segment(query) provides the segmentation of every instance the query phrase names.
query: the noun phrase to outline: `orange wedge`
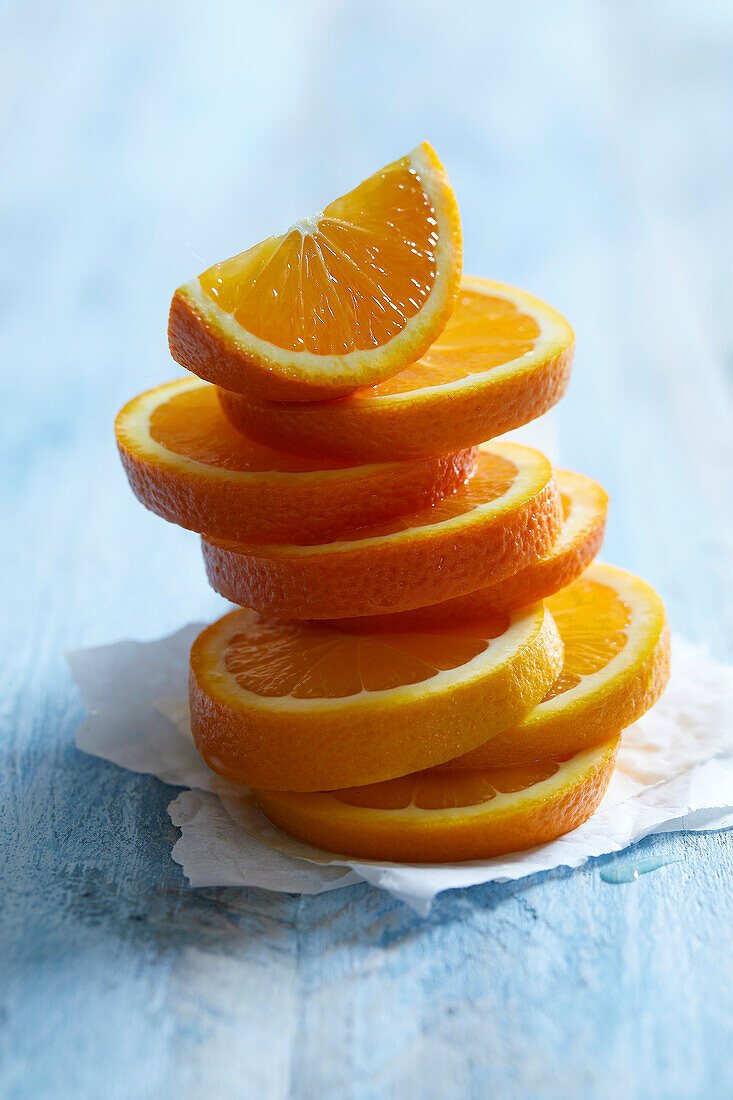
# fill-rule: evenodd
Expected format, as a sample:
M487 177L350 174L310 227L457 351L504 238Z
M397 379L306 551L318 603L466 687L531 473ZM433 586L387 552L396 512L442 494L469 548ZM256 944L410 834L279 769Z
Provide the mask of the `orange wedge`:
M541 703L514 728L508 728L485 745L452 763L458 768L514 765L550 757L566 757L606 739L609 730L620 731L638 719L658 700L669 678L670 656L669 630L662 601L649 585L631 574L606 565L594 564L575 582L546 601L565 645L564 669Z
M560 496L547 458L531 448L499 441L479 450L477 472L459 491L430 508L403 516L387 524L367 526L339 539L311 546L284 543L258 546L230 540L204 539L202 549L211 586L233 602L287 618L332 619L407 610L462 595L487 584L487 580L500 581L546 553L559 534L564 520Z
M464 276L456 307L442 334L423 356L389 380L328 403L284 404L221 391L223 410L234 425L255 439L304 454L323 454L361 462L401 459L451 451L471 443L481 443L541 415L564 395L570 376L574 346L573 330L559 313L529 294L489 280Z
M126 405L117 417L116 432L121 458L134 493L143 504L157 514L184 527L224 538L314 541L333 536L367 522L378 522L438 501L464 483L475 467L475 452L468 448L456 454L404 462L351 466L329 460L313 460L282 453L246 439L228 424L221 411L213 385L189 377L144 393Z
M551 761L518 767L460 771L437 768L385 782L324 793L300 793L260 790L254 792L260 807L271 822L297 838L326 850L362 859L415 863L435 863L485 859L543 844L573 830L593 814L603 797L612 773L619 742L618 735L563 762Z
M569 584L580 575L599 551L604 535L608 494L597 483L579 474L555 469L555 478L560 492L564 516L564 527L548 553L498 583L441 603L395 614L338 620L336 624L342 629L391 631L396 630L420 630L439 625L467 620L495 611L515 609L543 599Z
M344 634L322 626L265 618L246 608L235 611L207 628L191 648L190 695L192 732L199 751L212 770L234 782L277 789L320 790L389 778L449 759L460 749L472 749L526 713L544 694L562 666L562 648L551 617L541 604L511 615L493 616L465 628L395 636Z
M444 170L432 148L425 143L377 173L315 215L295 223L282 236L270 237L235 257L218 264L178 289L173 298L169 321L169 346L174 359L193 372L227 389L283 401L305 401L338 396L386 379L422 355L443 329L453 309L460 284L462 254L459 209Z

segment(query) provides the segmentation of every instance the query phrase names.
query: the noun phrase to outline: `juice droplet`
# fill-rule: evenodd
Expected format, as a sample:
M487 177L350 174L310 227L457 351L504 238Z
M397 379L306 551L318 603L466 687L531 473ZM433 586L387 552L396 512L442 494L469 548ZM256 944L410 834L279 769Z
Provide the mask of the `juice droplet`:
M613 884L621 884L636 881L640 876L657 870L670 864L682 861L678 859L658 859L650 858L641 860L631 860L613 864L600 872L601 879L605 882Z

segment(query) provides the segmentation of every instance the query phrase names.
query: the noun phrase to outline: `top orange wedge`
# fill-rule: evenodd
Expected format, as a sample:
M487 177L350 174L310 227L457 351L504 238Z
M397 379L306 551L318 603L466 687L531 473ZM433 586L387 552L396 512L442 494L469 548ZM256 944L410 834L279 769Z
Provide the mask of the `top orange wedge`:
M169 318L169 343L172 356L186 368L226 389L281 401L305 401L335 397L389 378L420 357L442 331L453 309L460 284L462 253L459 212L447 175L431 147L426 143L384 168L319 213L295 223L283 235L268 238L235 257L218 264L176 290Z

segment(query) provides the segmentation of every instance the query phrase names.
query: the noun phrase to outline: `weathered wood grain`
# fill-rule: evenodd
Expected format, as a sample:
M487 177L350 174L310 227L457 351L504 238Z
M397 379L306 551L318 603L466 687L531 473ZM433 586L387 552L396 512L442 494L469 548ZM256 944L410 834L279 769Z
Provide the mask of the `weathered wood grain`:
M579 335L575 378L557 414L563 461L605 482L612 500L605 556L648 577L664 595L675 627L731 660L731 420L725 373L730 359L731 74L733 22L723 3L551 4L332 2L101 4L10 0L0 7L0 331L3 512L0 818L4 855L0 876L0 1094L9 1098L286 1097L726 1097L732 1093L731 833L648 838L642 849L679 861L624 887L601 882L597 866L443 896L427 921L365 885L303 900L250 890L189 890L169 854L176 835L164 812L173 790L76 752L71 735L82 714L60 650L130 637L150 638L216 612L222 603L206 588L196 539L147 515L127 491L114 450L111 418L131 393L175 374L164 340L171 289L203 267L293 220L424 138L433 141L449 168L462 205L468 270L515 282L548 298L571 317Z

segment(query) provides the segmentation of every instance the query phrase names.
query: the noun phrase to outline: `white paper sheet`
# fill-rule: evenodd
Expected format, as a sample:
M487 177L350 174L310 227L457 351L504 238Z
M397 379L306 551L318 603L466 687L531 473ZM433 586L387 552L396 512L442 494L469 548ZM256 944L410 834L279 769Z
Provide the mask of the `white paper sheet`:
M200 759L190 734L186 689L188 650L201 626L193 623L176 634L151 643L124 642L70 653L67 658L87 709L87 716L76 732L76 745L83 751L187 789L168 808L182 835L172 851L192 886L249 885L278 891L314 894L367 880L426 914L435 895L445 890L487 882L512 880L560 866L578 867L591 857L620 850L652 832L720 828L733 825L733 668L719 664L679 637L673 637L672 675L667 691L655 708L625 733L611 785L596 815L571 834L529 851L479 862L433 865L380 864L346 859L297 842L270 824L258 810L250 793L215 776Z

